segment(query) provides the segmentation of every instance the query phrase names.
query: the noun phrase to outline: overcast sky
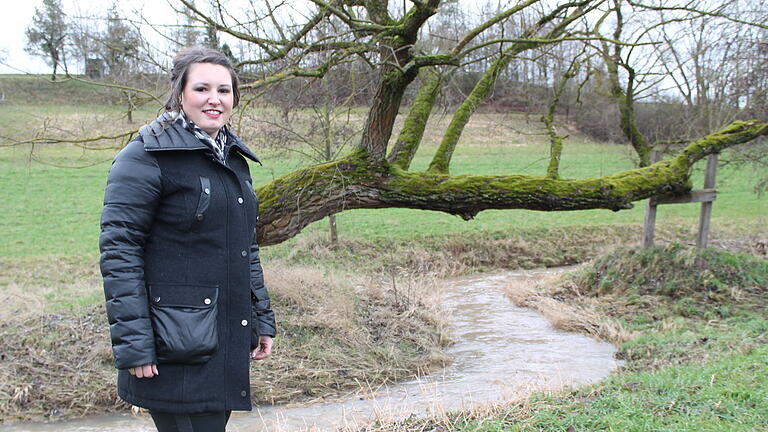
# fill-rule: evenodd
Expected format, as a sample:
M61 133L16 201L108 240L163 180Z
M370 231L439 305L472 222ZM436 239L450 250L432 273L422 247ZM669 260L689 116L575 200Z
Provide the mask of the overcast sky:
M24 34L25 28L31 21L34 11L35 6L40 7L42 1L37 0L35 1L11 1L6 3L3 8L6 19L4 19L4 25L5 29L0 46L0 50L8 65L12 65L23 71L36 72L45 72L48 68L42 59L35 59L27 55L23 48L26 42ZM0 73L19 73L4 64L0 66Z
M52 70L41 57L32 56L23 51L26 44L25 30L30 24L36 8L42 8L42 0L6 0L2 8L3 20L3 33L0 42L0 49L6 64L0 64L0 73L47 73ZM110 0L62 0L63 9L66 14L72 16L99 15L103 17L111 4ZM161 11L154 16L174 16L161 12L169 8L164 0L132 0L128 2L130 9ZM124 9L122 13L129 12Z

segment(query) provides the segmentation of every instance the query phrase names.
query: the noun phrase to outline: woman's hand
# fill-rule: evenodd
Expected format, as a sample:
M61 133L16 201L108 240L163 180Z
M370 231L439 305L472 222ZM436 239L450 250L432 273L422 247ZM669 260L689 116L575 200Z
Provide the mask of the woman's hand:
M151 378L154 376L160 375L157 368L157 365L153 364L149 364L128 369L129 373L139 378Z
M259 347L251 351L251 359L256 360L262 360L267 358L270 356L273 343L273 338L270 336L259 336Z

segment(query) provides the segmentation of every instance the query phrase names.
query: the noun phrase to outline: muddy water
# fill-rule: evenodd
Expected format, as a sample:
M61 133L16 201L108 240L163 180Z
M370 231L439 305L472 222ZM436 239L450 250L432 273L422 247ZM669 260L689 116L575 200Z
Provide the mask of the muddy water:
M504 288L514 281L551 274L559 270L548 270L477 276L446 281L444 296L445 310L450 313L455 343L448 351L453 360L452 364L439 373L380 389L370 389L338 401L303 405L255 408L252 413L234 413L228 428L230 432L259 431L295 431L303 429L323 431L367 422L374 419L392 419L414 414L420 415L467 407L479 403L512 399L540 389L592 383L605 377L618 363L613 359L614 350L612 346L581 335L554 330L544 318L532 311L514 306L504 295ZM89 419L49 424L23 424L0 429L16 432L24 431L37 432L146 432L155 431L147 416L109 415Z

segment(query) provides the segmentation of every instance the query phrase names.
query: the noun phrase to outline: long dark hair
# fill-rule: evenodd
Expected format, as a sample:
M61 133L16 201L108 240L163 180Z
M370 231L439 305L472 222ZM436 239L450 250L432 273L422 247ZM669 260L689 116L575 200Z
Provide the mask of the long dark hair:
M181 50L174 59L170 78L171 92L164 108L167 112L172 111L180 113L182 108L181 99L187 80L188 71L191 65L197 63L210 63L223 66L229 71L232 80L233 102L233 108L238 106L240 97L239 84L239 79L235 70L228 57L216 50L203 47L189 47Z

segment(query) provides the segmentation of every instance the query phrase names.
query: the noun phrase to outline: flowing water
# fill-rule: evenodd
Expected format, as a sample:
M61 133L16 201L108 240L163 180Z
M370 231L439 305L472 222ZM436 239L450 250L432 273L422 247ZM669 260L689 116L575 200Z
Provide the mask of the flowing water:
M555 330L543 317L530 310L514 306L504 295L505 286L528 279L546 276L562 270L547 270L486 275L447 280L443 289L444 307L449 314L455 342L447 351L453 362L442 371L419 379L379 389L370 389L337 401L255 408L252 413L234 413L227 430L232 432L263 431L332 430L337 427L362 424L375 419L398 419L412 414L423 415L469 407L476 404L514 399L538 390L593 383L605 377L617 364L614 347L582 335ZM148 416L106 415L93 418L46 424L20 424L0 429L16 432L26 431L35 432L150 432L155 430Z

